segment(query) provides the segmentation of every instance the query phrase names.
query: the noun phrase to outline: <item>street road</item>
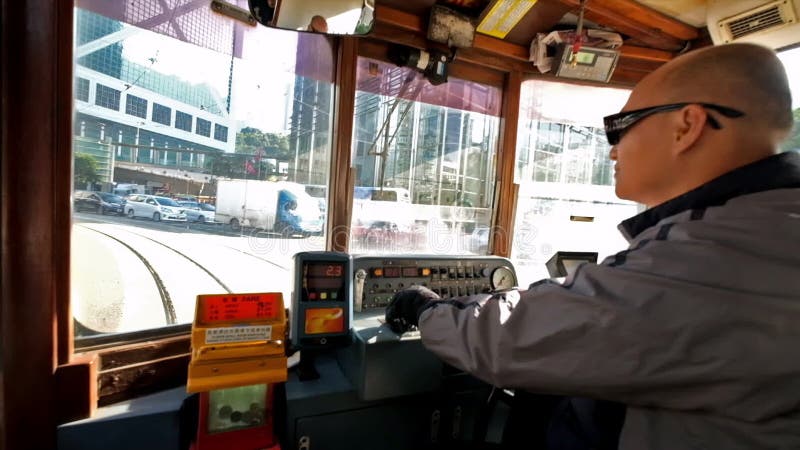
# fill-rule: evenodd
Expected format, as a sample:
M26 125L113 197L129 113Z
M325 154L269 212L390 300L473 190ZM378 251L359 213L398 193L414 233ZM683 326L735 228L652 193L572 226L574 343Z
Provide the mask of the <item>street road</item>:
M105 215L75 213L72 232L71 291L73 316L76 320L76 335L133 331L173 324L189 323L193 320L196 298L198 294L262 292L283 292L286 306L290 303L292 256L299 251L324 250L324 237L296 238L282 238L276 234L244 230L236 233L218 224L172 223Z

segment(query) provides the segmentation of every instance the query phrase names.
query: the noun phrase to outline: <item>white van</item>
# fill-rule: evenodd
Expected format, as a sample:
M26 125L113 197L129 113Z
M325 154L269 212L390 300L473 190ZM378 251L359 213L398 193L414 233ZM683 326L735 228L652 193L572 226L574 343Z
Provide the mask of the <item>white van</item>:
M186 215L183 208L172 199L165 197L151 195L137 194L132 194L126 197L125 212L129 218L142 217L150 218L157 222L162 220L181 221L186 221Z

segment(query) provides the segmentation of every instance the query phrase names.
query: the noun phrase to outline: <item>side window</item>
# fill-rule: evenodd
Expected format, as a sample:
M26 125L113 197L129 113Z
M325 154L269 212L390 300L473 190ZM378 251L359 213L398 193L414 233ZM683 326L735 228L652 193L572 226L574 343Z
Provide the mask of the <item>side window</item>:
M71 301L77 349L113 340L141 339L187 327L193 319L197 294L252 292L282 292L289 303L291 256L298 251L325 249L324 220L318 199L299 200L290 225L262 221L264 208L277 208L277 202L265 204L259 192L270 192L280 184L327 186L330 159L334 63L332 43L323 36L246 26L206 8L183 8L178 1L140 0L118 8L102 6L101 2L81 2L75 13L75 98L73 125L73 156L94 161L75 175L76 180L92 180L97 190L127 195L124 216L106 216L100 225L96 214L74 213L72 222ZM200 201L216 207L213 224L206 213L204 223L191 221L171 210L147 215L142 204L158 205L151 195ZM145 216L142 220L130 220L127 216Z
M618 112L629 96L629 90L571 85L551 81L529 80L522 84L516 156L515 180L519 185L511 258L517 268L520 286L527 287L530 283L549 277L545 264L557 251L575 251L598 252L598 260L626 248L627 244L616 228L619 222L638 213L642 207L634 203L617 198L614 191L613 163L609 158L610 147L606 141L602 121L603 116Z
M793 108L793 112L795 125L793 130L782 146L782 150L787 151L800 151L800 48L783 51L778 54L785 67L792 92Z

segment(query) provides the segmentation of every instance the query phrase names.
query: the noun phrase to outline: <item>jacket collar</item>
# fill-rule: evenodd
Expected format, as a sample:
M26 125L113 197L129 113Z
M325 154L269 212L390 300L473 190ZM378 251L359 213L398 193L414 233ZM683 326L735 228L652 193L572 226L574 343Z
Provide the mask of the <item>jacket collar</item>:
M701 186L623 221L620 225L620 229L630 239L663 219L687 210L704 208L721 205L735 197L769 190L785 188L800 188L800 152L790 151L768 157L733 170Z

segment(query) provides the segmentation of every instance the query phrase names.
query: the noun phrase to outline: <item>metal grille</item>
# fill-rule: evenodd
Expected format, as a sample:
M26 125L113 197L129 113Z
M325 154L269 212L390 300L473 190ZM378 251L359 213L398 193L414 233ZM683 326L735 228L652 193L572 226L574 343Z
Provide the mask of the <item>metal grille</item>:
M234 22L218 16L211 12L207 0L134 0L125 3L124 21L138 27L147 29L226 54L231 54L233 45L233 32Z
M758 8L736 16L727 19L720 22L719 26L728 34L728 41L735 40L756 33L784 26L795 21L794 14L790 4L786 0L782 0L764 5Z

